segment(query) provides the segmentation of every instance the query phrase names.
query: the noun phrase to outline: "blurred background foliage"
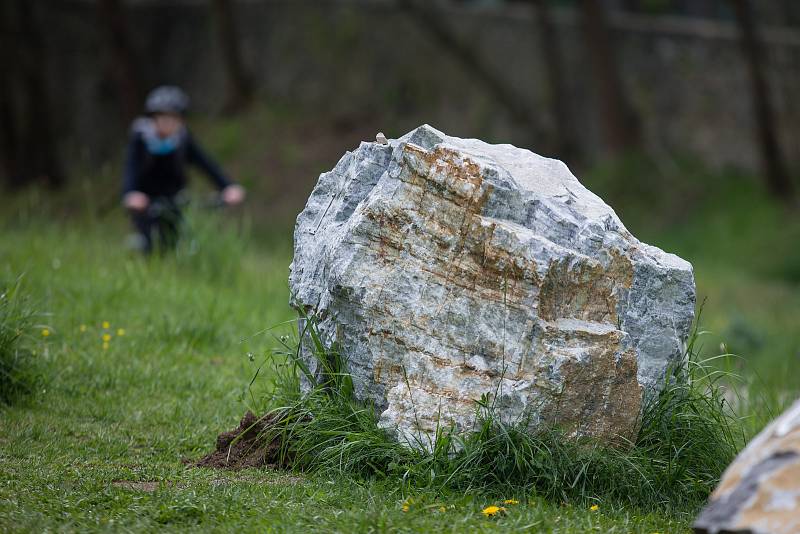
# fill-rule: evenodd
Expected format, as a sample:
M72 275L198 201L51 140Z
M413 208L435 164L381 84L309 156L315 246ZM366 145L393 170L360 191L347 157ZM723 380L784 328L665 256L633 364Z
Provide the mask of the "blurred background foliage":
M611 204L634 235L693 261L696 270L699 302L705 300L704 325L714 333L704 338L707 355L734 352L744 357L729 362L771 383L776 396L789 399L800 387L793 378L800 366L800 228L796 196L800 143L800 3L791 0L57 0L9 0L0 4L0 163L4 236L54 224L69 233L90 226L105 227L108 246L122 246L126 222L118 203L121 164L130 121L139 114L146 91L164 82L183 86L194 100L189 126L229 173L249 189L249 204L225 223L242 224L249 239L230 244L199 265L224 277L236 277L235 261L247 262L249 249L289 261L292 223L321 172L332 167L343 153L382 131L394 138L425 122L454 135L510 143L565 160L583 183ZM192 185L199 199L207 186L200 178Z

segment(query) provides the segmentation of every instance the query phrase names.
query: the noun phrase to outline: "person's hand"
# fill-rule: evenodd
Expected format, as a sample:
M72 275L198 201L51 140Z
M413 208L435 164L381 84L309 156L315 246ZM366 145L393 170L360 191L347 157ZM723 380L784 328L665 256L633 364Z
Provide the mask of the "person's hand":
M125 194L123 198L123 204L128 210L141 212L146 210L150 202L149 197L144 193L137 191L132 191Z
M222 198L223 202L227 205L236 205L240 204L244 201L245 195L245 189L241 186L237 184L233 184L224 188L221 193Z

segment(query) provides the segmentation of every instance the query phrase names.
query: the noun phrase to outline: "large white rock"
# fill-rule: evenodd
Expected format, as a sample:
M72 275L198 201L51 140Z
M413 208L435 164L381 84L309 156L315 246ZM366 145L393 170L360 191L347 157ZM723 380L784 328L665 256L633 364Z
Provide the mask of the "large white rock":
M365 143L345 154L332 171L322 174L297 222L290 282L293 304L317 316L324 342L337 345L347 360L358 398L373 401L380 414L380 425L407 441L428 443L438 425L467 430L475 423L476 401L486 394L504 419L511 422L524 418L532 428L544 423L558 425L569 433L612 441L634 436L644 392L662 385L667 367L681 361L694 313L695 291L691 264L639 241L628 232L612 209L580 183L563 163L519 148L451 137L426 125L387 143ZM304 357L314 373L321 372L307 349Z

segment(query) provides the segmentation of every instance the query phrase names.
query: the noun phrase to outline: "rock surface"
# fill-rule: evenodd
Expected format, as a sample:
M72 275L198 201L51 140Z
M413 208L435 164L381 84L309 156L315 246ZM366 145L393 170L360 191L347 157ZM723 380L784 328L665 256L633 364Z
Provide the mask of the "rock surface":
M450 137L426 125L387 143L362 143L356 151L346 153L332 171L322 174L296 224L294 258L289 279L294 304L317 316L325 343L336 343L347 358L357 397L373 401L380 414L380 424L404 441L428 443L438 424L468 431L476 417L476 400L487 394L507 422L525 417L528 425L556 424L570 433L611 441L634 436L645 389L660 386L668 366L681 360L694 313L695 293L691 264L631 236L610 207L579 183L564 164L509 145L491 145L478 140ZM320 373L311 356L305 351L312 372Z
M694 527L696 533L713 534L734 532L738 534L795 534L800 532L800 399L782 415L765 428L737 457L724 473L719 485L712 495L709 503L696 520Z

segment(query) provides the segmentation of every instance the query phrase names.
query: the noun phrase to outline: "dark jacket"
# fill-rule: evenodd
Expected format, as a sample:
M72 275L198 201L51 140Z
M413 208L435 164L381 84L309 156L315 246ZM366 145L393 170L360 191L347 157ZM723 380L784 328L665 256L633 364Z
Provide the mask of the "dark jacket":
M204 171L220 191L232 183L223 173L220 168L197 144L187 129L180 133L175 149L166 154L154 154L148 148L146 136L152 134L147 128L147 119L139 119L132 128L124 170L122 195L135 190L153 197L163 196L170 197L174 196L187 186L186 164L194 165Z

